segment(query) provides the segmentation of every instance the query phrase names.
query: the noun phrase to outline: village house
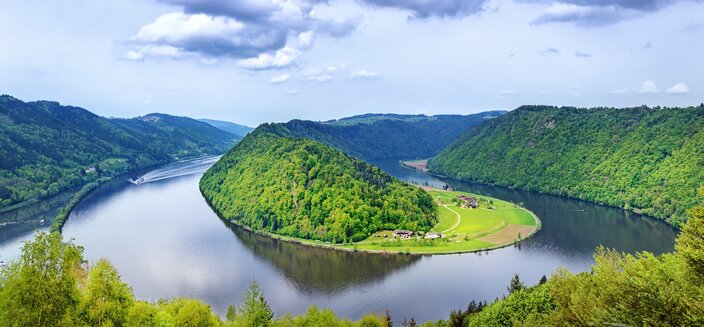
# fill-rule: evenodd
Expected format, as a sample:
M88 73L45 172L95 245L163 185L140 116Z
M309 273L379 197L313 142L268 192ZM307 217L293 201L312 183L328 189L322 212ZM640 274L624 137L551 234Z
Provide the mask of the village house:
M404 230L394 230L392 234L394 238L410 238L413 234L413 232L412 231Z
M428 232L425 236L424 238L427 239L433 239L442 238L444 235L442 233L432 232Z
M463 195L459 195L456 197L465 203L462 206L462 207L467 208L476 208L478 207L477 200L473 197L471 197Z

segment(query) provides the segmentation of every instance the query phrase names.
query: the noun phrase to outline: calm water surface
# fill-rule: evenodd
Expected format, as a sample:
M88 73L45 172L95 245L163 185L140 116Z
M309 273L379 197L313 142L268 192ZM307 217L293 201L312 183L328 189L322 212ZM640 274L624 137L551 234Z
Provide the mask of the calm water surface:
M413 316L418 321L446 318L450 310L465 306L471 299L492 300L505 294L507 284L515 272L528 284L533 284L562 265L574 271L588 271L594 248L601 244L627 252L646 250L657 253L673 251L675 231L663 223L621 210L568 199L483 185L443 180L400 167L397 160L374 162L399 179L434 185L450 184L453 188L483 194L523 204L541 218L544 227L533 238L515 246L481 254L426 256L384 255L340 252L297 245L251 234L224 223L212 212L199 193L197 180L215 159L206 159L168 165L144 175L146 182L140 186L121 180L107 184L91 194L76 207L64 229L64 234L84 246L88 259L108 258L118 269L139 298L146 299L179 296L196 297L208 302L218 313L224 313L228 304L237 303L250 281L255 280L261 285L269 302L277 314L304 312L311 304L331 308L339 315L355 319L368 312L390 309L396 322ZM17 251L19 241L31 237L32 230L12 233L3 226L0 231L0 255L6 258Z

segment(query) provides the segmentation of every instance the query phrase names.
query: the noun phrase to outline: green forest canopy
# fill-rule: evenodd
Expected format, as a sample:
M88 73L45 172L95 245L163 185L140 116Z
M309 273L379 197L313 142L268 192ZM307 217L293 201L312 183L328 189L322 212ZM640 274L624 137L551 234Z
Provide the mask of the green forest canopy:
M443 115L431 116L421 115L367 114L323 122L296 120L283 124L290 136L312 139L331 146L358 158L364 160L408 158L426 158L434 156L469 128L485 121L502 115L506 111L491 111L468 115Z
M609 108L580 109L568 107L525 106L469 130L428 163L432 172L459 179L478 181L577 198L633 210L664 219L676 226L686 217L685 212L696 203L696 189L704 183L704 107L674 108L651 108L643 107L619 109Z
M82 108L61 105L56 102L41 101L37 102L24 102L4 94L0 99L0 196L0 209L24 201L44 197L97 180L102 177L119 175L135 169L147 167L181 158L224 153L233 145L237 137L208 124L184 117L178 117L162 114L154 114L128 119L111 119L98 116Z
M270 232L293 237L334 242L346 242L362 240L378 230L391 229L429 230L437 221L437 211L430 194L420 189L399 181L377 168L321 143L307 139L288 137L289 133L282 124L263 124L247 136L205 173L200 183L202 193L216 211L224 218L259 231Z

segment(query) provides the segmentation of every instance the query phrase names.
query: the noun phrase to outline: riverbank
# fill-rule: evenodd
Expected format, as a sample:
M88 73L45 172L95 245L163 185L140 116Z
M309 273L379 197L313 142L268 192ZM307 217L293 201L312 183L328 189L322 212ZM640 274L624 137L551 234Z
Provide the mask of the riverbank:
M63 227L68 219L72 210L83 198L103 184L111 180L111 177L102 177L97 180L87 184L82 187L72 198L66 205L58 210L57 214L52 223L50 229L50 233L57 232L61 233Z
M50 232L57 232L61 233L64 226L74 208L80 201L94 190L106 183L121 178L125 178L131 175L148 171L156 168L162 166L180 162L186 162L191 160L202 159L210 157L216 157L219 155L209 156L191 157L150 166L134 169L122 174L115 176L109 176L101 177L94 181L87 183L78 191L74 195L68 203L57 211L56 216L53 221L50 228Z
M420 171L426 173L428 172L427 163L428 163L428 159L422 159L420 160L408 160L400 161L400 164L405 167Z
M316 247L344 251L383 254L433 255L466 253L488 251L509 246L530 238L541 229L540 219L532 212L515 204L497 199L464 192L455 192L427 187L422 187L430 192L438 205L439 220L432 230L432 238L426 238L427 234L401 238L394 238L392 231L380 231L359 242L334 244L327 242L290 237L268 232L256 230L225 218L217 212L206 198L206 202L223 221L253 233L284 241ZM476 198L477 208L465 208L457 196Z

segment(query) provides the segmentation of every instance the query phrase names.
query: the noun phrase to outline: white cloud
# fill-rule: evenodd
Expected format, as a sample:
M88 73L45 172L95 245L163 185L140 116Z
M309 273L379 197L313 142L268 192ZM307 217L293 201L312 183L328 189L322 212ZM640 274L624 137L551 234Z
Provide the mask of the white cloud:
M335 73L336 69L329 69L330 67L323 70L315 68L310 68L303 72L302 74L305 80L309 81L320 82L326 82L330 81Z
M350 78L353 79L376 79L380 77L378 73L364 69L356 71L355 71L350 74Z
M271 83L276 84L281 84L286 82L290 80L291 75L287 73L280 75L271 78L270 81Z
M299 93L298 90L289 90L283 93L286 95L297 95Z
M315 33L314 31L306 31L308 32L303 32L298 35L297 38L298 43L298 47L302 49L308 49L312 47L314 39Z
M275 54L267 53L261 54L254 58L243 59L238 62L238 65L243 68L253 70L261 70L279 68L283 68L291 66L296 58L301 54L297 49L290 47L285 47L276 51Z
M190 15L180 12L172 12L159 17L152 23L142 27L132 39L134 40L148 42L162 42L179 43L190 38L208 36L216 37L227 36L234 36L244 29L245 25L233 19L224 17L213 17L203 14L198 14Z
M326 82L331 80L333 77L332 75L326 74L322 74L318 75L308 76L306 79L310 81L322 82Z
M170 59L176 59L180 58L184 56L184 52L180 49L172 46L166 45L146 45L144 46L140 46L132 50L129 50L125 56L125 60L139 61L147 58Z
M505 89L498 92L500 93L498 94L503 95L508 95L515 94L518 92L515 90L509 89Z
M334 73L338 71L339 70L346 68L346 64L344 62L342 65L336 66L332 65L327 67L326 68L325 70L330 73Z
M656 85L652 80L648 80L648 81L643 82L639 91L642 94L655 94L660 92Z
M143 26L129 41L132 47L124 58L130 60L142 60L148 57L136 49L141 46L170 46L190 55L182 59L220 58L224 57L238 60L241 67L255 70L274 69L289 66L298 57L298 52L311 49L318 35L339 38L351 34L360 23L361 19L338 19L334 20L316 17L313 7L328 2L323 0L157 0L182 7L182 11L168 13L160 16L151 23Z
M667 93L672 94L686 94L690 92L690 91L689 87L685 84L681 83L677 83L671 87L666 90Z

